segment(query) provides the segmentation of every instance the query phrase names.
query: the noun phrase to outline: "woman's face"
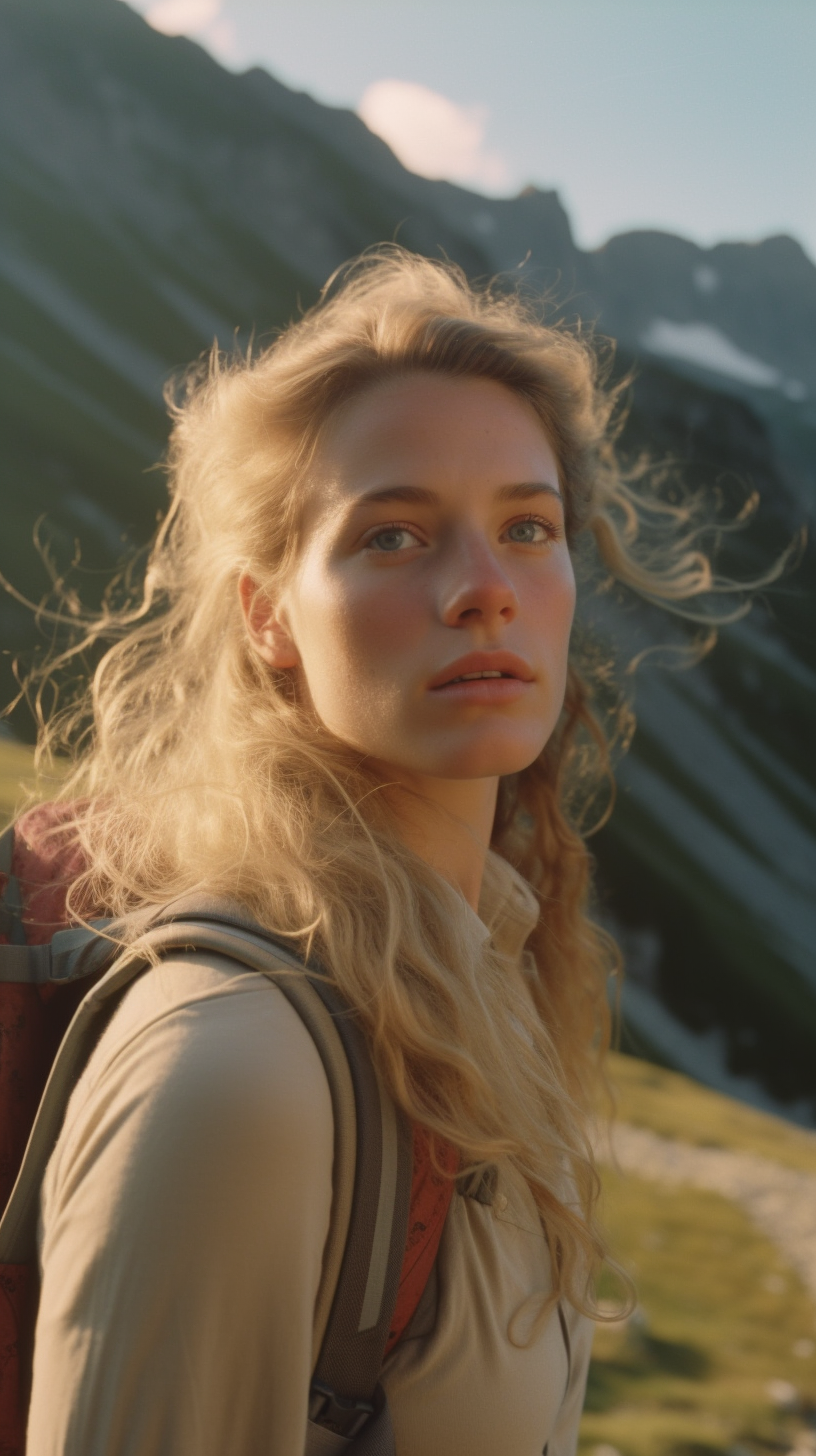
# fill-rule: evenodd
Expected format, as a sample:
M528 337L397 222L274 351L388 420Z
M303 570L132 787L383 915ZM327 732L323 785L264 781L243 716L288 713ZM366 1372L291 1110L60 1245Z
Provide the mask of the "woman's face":
M497 382L418 374L371 388L348 404L328 428L314 462L304 524L304 547L290 582L268 617L254 623L256 642L273 665L294 668L321 722L338 738L374 760L388 774L453 779L494 777L522 770L538 756L555 726L564 696L575 589L556 459L537 416L522 399Z

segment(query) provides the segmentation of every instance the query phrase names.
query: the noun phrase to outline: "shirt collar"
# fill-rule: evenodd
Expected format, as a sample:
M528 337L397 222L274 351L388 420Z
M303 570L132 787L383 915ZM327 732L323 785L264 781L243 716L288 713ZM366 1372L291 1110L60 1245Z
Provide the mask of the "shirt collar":
M478 918L491 938L496 949L512 960L518 960L529 936L538 922L540 914L538 900L526 880L500 855L488 851L480 896Z

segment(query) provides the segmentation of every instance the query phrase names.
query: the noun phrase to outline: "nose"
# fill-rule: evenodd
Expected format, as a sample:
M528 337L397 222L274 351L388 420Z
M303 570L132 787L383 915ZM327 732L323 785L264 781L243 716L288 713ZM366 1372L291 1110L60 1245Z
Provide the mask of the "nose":
M517 614L519 603L514 585L486 541L474 537L469 540L458 542L451 570L446 576L441 615L445 625L453 627L470 626L482 626L490 635L497 627L511 623Z

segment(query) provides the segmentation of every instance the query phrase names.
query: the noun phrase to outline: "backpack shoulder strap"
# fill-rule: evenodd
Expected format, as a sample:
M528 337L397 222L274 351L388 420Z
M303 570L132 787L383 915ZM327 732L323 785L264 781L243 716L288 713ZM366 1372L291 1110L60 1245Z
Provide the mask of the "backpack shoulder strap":
M305 967L287 947L242 915L239 908L200 903L173 907L173 919L155 925L107 970L87 994L76 1013L53 1064L14 1189L0 1221L0 1262L21 1263L36 1259L36 1234L41 1182L61 1126L69 1097L106 1021L129 986L158 957L203 950L221 954L269 977L291 1002L315 1041L329 1082L335 1125L334 1190L331 1221L315 1315L315 1366L310 1398L307 1456L327 1456L340 1449L370 1456L386 1456L394 1449L387 1410L378 1380L397 1292L406 1237L411 1185L411 1141L409 1128L378 1079L361 1028L326 978L314 967ZM12 979L76 980L111 952L110 943L91 932L73 929L54 937L51 960Z
M22 920L22 907L19 884L13 874L14 828L11 824L0 835L0 874L5 878L6 882L0 901L0 932L12 946L22 946L26 943Z
M13 825L9 825L0 835L0 874L7 876L11 875L14 841L14 832Z

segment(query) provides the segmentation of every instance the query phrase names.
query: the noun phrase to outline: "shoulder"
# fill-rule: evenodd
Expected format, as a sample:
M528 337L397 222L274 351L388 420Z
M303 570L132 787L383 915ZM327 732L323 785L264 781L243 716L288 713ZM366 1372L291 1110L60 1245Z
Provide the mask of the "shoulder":
M86 1074L89 1085L121 1062L130 1062L132 1072L148 1063L183 1086L189 1082L197 1093L267 1090L307 1105L314 1099L324 1101L328 1088L319 1053L309 1032L289 1000L269 978L219 955L196 952L172 957L142 974L129 989L94 1052Z
M293 1006L271 981L216 956L196 954L165 961L135 981L99 1040L77 1085L47 1171L42 1196L40 1238L41 1294L37 1323L30 1442L39 1451L172 1451L180 1456L204 1456L225 1450L302 1452L310 1371L333 1203L334 1124L329 1086L317 1048Z
M139 975L125 994L95 1051L93 1061L100 1067L124 1056L135 1042L146 1045L163 1043L184 1052L191 1068L206 1060L209 1069L238 1076L247 1064L256 1072L260 1063L268 1075L281 1077L299 1061L319 1066L319 1058L310 1035L290 1001L268 977L221 955L205 952L190 952L165 959ZM259 1060L245 1060L252 1053Z
M113 1146L136 1166L183 1157L188 1168L195 1148L225 1177L243 1151L243 1161L272 1153L279 1166L295 1172L305 1161L313 1168L332 1168L333 1119L330 1089L318 1049L294 1007L268 978L217 955L195 953L172 958L143 973L127 992L97 1044L72 1095L49 1174L52 1190L66 1168L94 1158L104 1161Z

